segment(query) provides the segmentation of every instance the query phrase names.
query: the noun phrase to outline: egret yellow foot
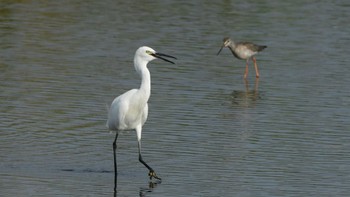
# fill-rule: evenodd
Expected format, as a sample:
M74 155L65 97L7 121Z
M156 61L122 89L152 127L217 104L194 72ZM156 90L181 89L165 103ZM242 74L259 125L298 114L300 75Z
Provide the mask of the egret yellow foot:
M151 180L152 178L152 177L156 179L161 180L161 178L157 176L155 172L153 171L149 171L149 174L148 174Z

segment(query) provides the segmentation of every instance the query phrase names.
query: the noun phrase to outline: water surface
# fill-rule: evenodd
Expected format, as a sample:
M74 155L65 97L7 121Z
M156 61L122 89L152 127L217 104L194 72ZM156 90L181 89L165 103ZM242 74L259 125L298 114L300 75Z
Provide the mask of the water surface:
M0 188L2 196L213 196L348 196L350 192L350 144L350 99L347 49L349 45L349 5L346 1L298 3L271 0L266 2L246 1L223 1L214 3L210 1L166 1L152 2L76 1L38 2L16 1L0 3ZM132 62L135 49L145 44L158 51L178 57L175 66L157 59L149 64L152 77L152 93L149 103L149 118L143 129L143 157L155 170L162 179L161 183L150 184L147 175L147 170L138 161L136 136L134 132L123 133L118 139L118 185L116 194L113 193L113 167L112 144L114 135L106 130L105 124L107 113L106 106L117 96L128 90L139 86L140 80L133 67ZM269 46L257 57L261 77L256 81L254 70L251 65L247 82L243 78L245 62L237 59L226 49L216 56L224 36L229 36L238 41L249 41Z

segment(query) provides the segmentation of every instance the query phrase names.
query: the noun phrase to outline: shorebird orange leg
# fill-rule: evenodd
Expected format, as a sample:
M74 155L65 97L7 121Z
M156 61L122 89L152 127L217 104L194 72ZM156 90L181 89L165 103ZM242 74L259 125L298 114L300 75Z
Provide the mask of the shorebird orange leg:
M256 73L256 78L259 78L259 74L258 67L256 62L256 58L255 57L251 58L253 59Z
M249 59L247 59L246 62L246 66L244 75L244 79L246 79L248 74L248 63Z

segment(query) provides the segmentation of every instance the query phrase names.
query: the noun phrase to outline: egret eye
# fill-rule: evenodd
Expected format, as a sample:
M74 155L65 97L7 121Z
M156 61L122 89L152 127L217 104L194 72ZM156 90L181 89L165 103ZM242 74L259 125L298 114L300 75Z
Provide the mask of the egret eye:
M146 49L146 53L150 55L153 54L151 51L147 50Z

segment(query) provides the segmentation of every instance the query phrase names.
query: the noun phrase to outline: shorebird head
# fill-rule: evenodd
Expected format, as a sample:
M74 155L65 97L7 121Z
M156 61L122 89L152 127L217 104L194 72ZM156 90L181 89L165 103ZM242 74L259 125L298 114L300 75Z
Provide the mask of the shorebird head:
M225 47L229 46L232 42L232 41L229 37L225 37L223 40L223 46Z
M217 54L218 56L219 54L225 46L226 47L227 47L232 44L233 41L228 37L226 37L223 39L223 43L220 49Z

